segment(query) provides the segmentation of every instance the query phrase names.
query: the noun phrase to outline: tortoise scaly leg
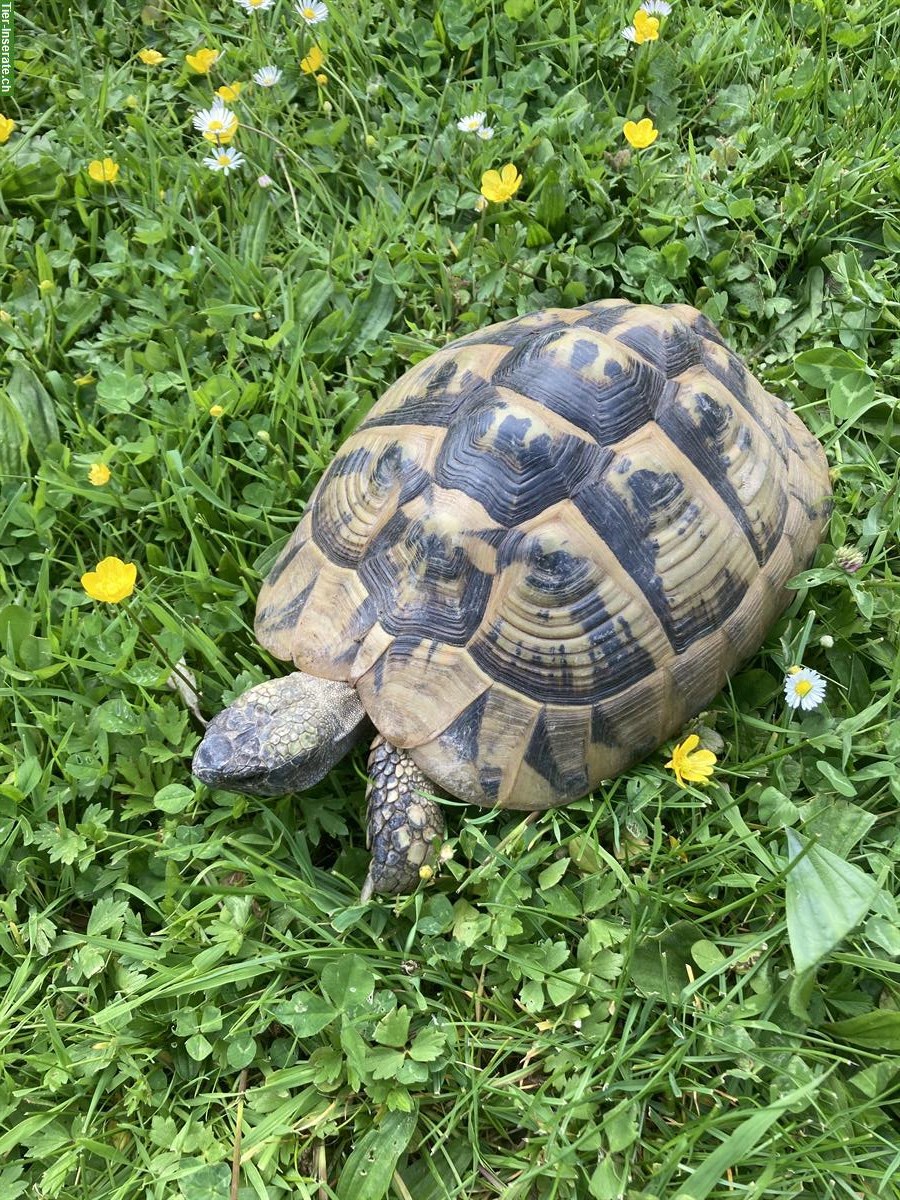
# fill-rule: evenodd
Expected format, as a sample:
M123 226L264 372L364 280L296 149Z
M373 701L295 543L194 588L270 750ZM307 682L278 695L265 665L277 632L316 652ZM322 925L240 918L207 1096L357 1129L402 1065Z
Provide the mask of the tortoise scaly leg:
M366 901L375 893L398 894L414 891L420 880L420 870L433 856L435 846L445 837L445 825L441 807L427 797L440 791L419 769L405 750L398 749L378 735L372 743L368 763L369 785L367 791L367 843L372 855L369 871L361 892L361 900Z

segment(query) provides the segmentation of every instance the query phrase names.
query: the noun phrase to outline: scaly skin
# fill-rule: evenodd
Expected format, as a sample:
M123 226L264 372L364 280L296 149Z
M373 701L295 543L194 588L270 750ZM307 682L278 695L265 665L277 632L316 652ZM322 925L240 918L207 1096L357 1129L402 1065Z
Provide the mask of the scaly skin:
M210 722L192 763L193 774L207 785L252 795L277 796L309 788L324 777L371 726L355 690L347 684L296 673L252 687ZM444 835L445 827L440 806L418 793L434 794L439 791L404 752L377 737L373 743L369 759L370 784L367 793L367 841L373 857L360 899L367 900L375 893L396 894L416 889L421 870Z
M210 722L192 763L193 774L207 785L252 795L277 796L309 788L324 777L370 727L356 691L346 683L315 677L299 672L252 687Z
M361 900L368 900L375 892L392 895L414 891L419 882L421 868L428 864L445 835L445 825L441 807L428 797L440 791L420 770L406 751L396 748L379 735L373 741L368 763L370 781L367 793L367 843L372 853L369 871L361 893Z

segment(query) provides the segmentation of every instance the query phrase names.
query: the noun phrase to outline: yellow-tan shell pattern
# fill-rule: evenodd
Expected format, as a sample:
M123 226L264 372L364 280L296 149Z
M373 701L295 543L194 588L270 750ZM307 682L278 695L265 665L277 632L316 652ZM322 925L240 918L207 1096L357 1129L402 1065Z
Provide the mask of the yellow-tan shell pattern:
M579 797L648 754L711 701L734 669L757 649L789 598L784 584L811 561L830 508L830 483L823 448L786 405L763 389L703 315L686 305L648 306L608 300L569 310L544 310L470 334L417 364L392 386L341 448L260 592L255 630L262 646L306 672L353 683L379 733L410 754L426 775L462 801L525 809L548 807Z

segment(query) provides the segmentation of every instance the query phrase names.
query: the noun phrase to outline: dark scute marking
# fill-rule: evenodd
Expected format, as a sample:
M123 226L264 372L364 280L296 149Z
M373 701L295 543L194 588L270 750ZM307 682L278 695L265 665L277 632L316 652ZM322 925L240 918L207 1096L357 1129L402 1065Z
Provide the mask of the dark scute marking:
M590 366L595 362L599 354L600 349L596 342L583 338L577 341L572 349L571 358L571 364L574 369L579 370Z
M683 482L675 474L638 470L629 477L630 503L602 481L596 486L584 489L573 498L578 509L609 547L619 562L635 581L660 622L676 652L680 652L698 638L715 629L737 608L745 593L745 584L724 568L720 574L716 594L710 597L698 597L696 606L676 619L670 607L662 579L657 571L654 541L652 534L654 511L657 507L668 507L683 490Z
M638 358L632 359L624 370L618 362L609 361L605 380L597 382L556 361L551 354L542 357L552 341L537 337L511 353L493 374L493 383L504 386L550 409L586 432L603 446L623 439L652 419L656 403L666 383L664 375Z
M473 659L491 678L534 700L565 705L589 704L614 694L655 671L653 656L636 642L627 621L620 615L610 616L595 587L590 563L563 550L543 552L536 540L515 531L499 556L498 568L516 560L528 562L527 586L546 599L546 604L533 615L547 624L547 638L519 644L510 655L509 643L511 628L495 621L481 631L468 648ZM588 638L587 664L582 646L575 662L564 641L554 641L550 629L551 612L562 609Z
M348 453L341 455L333 460L326 473L323 485L330 479L341 477L360 471L365 471L372 459L372 452L365 447L358 447Z
M532 732L524 758L525 763L548 782L553 790L562 799L576 799L584 795L589 789L586 761L579 769L565 771L554 757L550 730L548 724L548 715L544 709L539 715Z
M621 744L616 736L613 723L609 718L602 704L594 704L591 713L591 726L590 737L593 744L605 746L609 748L616 748Z
M411 521L399 512L402 522L392 519L372 542L359 567L359 573L373 600L381 624L388 633L398 637L406 635L439 640L454 645L464 645L479 626L490 594L492 578L476 568L462 547L453 547L417 520ZM401 554L395 554L401 540L406 543ZM409 578L415 569L415 580Z
M257 613L256 622L260 628L272 633L281 631L295 625L311 594L317 580L315 579L299 592L285 605L274 611L271 606L266 606Z
M383 450L376 458L372 451L361 446L334 461L327 473L313 503L311 515L312 532L315 542L331 561L340 566L352 569L357 568L365 548L347 540L343 531L351 524L354 514L346 509L343 500L332 499L328 487L335 479L358 473L368 478L368 492L373 494L376 509L378 493L385 497L399 480L400 488L395 503L400 506L421 493L430 483L429 474L413 459L405 455L402 445L396 442Z
M502 769L498 767L487 767L479 769L479 782L481 789L486 797L494 802L498 799L500 787L502 780Z
M447 375L439 386L431 379L421 391L410 395L394 410L382 413L373 412L363 423L364 428L416 425L446 428L463 413L480 400L492 397L495 393L482 377L467 369L459 378L451 392L445 386L453 376ZM457 364L450 364L456 373Z
M724 386L739 404L754 420L775 449L784 464L788 464L788 455L785 439L786 428L783 422L779 421L774 430L769 429L762 418L757 403L750 398L747 383L749 372L737 357L729 351L727 361L724 366L710 355L704 354L702 360L704 367L715 380Z
M290 546L286 546L273 566L265 580L266 584L270 587L274 586L284 572L291 564L306 544L306 538Z
M618 341L639 353L650 361L670 379L701 362L701 344L699 338L686 326L679 324L664 333L649 322L645 325L629 329L616 337Z
M467 347L478 345L515 346L526 340L549 333L557 335L567 327L565 322L559 320L549 321L538 324L530 324L528 320L536 314L532 313L516 319L502 329L491 327L468 334L454 342L454 346Z
M677 393L657 414L657 422L676 447L700 472L726 505L740 527L760 565L767 561L781 537L786 511L786 499L781 496L777 523L768 532L765 543L761 544L737 492L728 475L728 463L724 450L735 414L728 407L718 403L705 393L698 393L692 405L699 417L699 422L683 403L678 403ZM745 447L750 433L745 433L743 443Z
M574 328L584 327L600 333L606 334L615 329L621 322L633 309L634 305L626 302L619 305L607 307L588 312L586 316L575 323Z
M463 711L447 728L441 736L441 740L462 762L475 763L480 755L479 741L481 726L490 692L489 688L469 704Z
M664 629L669 641L674 643L674 629L671 612L656 568L653 551L647 541L647 521L637 521L624 499L601 481L598 486L586 488L573 498L578 510L591 527L598 533L640 589Z
M726 348L728 347L718 330L706 316L698 311L690 321L690 328L699 336ZM666 309L672 309L674 305L662 305Z
M530 519L566 497L592 473L602 469L611 453L571 435L551 436L547 433L531 435L531 421L510 414L502 416L503 402L496 407L477 410L451 428L443 444L435 468L436 482L442 487L461 490L479 501L494 521L511 526Z

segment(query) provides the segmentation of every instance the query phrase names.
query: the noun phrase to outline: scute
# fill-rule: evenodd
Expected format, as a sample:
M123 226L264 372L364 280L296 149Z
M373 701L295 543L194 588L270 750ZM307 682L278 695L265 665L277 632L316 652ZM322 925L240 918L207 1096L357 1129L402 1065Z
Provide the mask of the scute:
M650 306L609 299L573 309L547 309L473 332L416 365L386 392L336 456L260 593L256 627L262 645L310 673L352 682L380 733L409 752L431 780L462 800L531 810L573 800L650 752L718 694L728 675L756 650L787 599L785 583L810 562L828 515L830 488L821 446L785 404L765 391L705 317L687 305Z

